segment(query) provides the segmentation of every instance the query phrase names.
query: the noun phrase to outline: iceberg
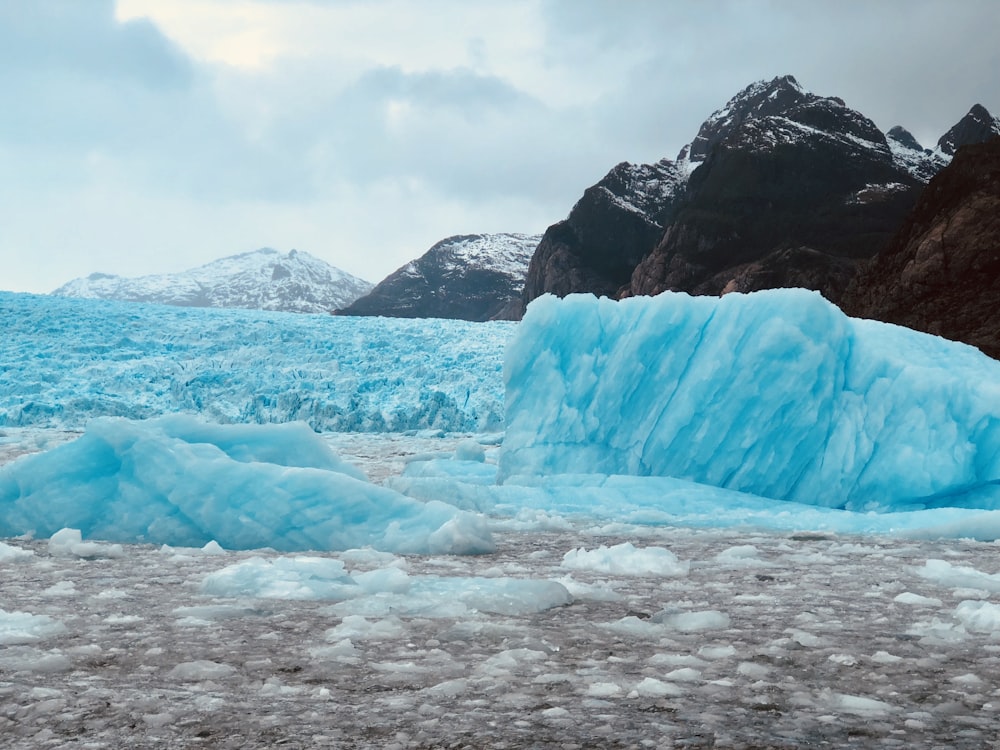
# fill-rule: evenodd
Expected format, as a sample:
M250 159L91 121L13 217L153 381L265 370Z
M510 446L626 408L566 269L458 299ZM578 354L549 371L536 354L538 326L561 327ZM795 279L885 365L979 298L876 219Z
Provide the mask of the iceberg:
M421 502L366 481L360 471L342 460L302 422L283 425L210 425L188 416L174 415L145 421L106 417L93 420L80 438L40 454L28 455L0 468L0 537L27 534L50 537L69 527L79 536L116 542L201 546L213 540L227 549L273 548L281 551L336 550L365 547L400 553L485 553L495 549L483 517L437 501Z
M671 293L617 302L585 295L534 300L505 353L506 433L497 476L502 484L536 483L539 477L592 474L674 478L767 498L835 509L890 512L949 507L994 510L1000 505L1000 364L971 347L888 324L849 318L815 292L788 289L710 298Z

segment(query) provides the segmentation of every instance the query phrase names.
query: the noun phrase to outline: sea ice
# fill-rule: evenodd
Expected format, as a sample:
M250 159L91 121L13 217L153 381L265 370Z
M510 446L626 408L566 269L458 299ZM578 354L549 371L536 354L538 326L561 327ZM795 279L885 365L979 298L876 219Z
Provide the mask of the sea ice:
M145 542L194 547L214 541L228 549L326 550L368 546L405 553L483 553L494 549L484 518L436 501L420 502L362 480L358 471L338 458L320 438L301 425L222 426L204 424L191 417L178 415L138 422L117 418L94 419L82 437L41 454L29 455L0 468L0 536L13 536L28 533L48 537L65 528L77 531L54 536L54 550L81 550L79 534L92 539L126 542ZM108 552L97 546L83 550L86 556Z
M713 298L671 293L617 302L585 295L534 300L507 348L505 358L507 430L500 462L500 479L586 473L670 476L780 500L867 511L949 506L996 509L1000 503L1000 364L970 347L896 326L846 317L818 294L802 290L774 290Z

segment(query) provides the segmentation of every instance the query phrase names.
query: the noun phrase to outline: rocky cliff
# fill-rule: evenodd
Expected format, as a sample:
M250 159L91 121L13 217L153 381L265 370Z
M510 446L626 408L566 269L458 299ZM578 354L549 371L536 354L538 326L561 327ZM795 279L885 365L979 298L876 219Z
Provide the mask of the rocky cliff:
M955 152L953 162L932 179L887 248L861 268L843 297L842 306L847 314L892 322L974 345L993 358L1000 358L1000 137L986 143L962 146Z
M423 255L389 275L365 296L338 310L336 314L345 315L420 318L436 317L480 321L519 318L521 293L529 261L539 242L540 236L507 234L466 235L451 237L437 243Z
M1000 123L977 104L932 150L923 148L906 129L897 126L885 133L839 98L814 95L802 88L791 75L749 85L709 117L675 160L664 159L653 165L620 164L596 185L586 190L567 218L547 229L529 267L522 297L523 306L543 293L589 292L611 296L650 295L670 289L704 295L796 285L821 291L833 301L840 300L860 261L870 258L889 240L915 202L924 184L949 161L953 145L977 141L1000 129Z

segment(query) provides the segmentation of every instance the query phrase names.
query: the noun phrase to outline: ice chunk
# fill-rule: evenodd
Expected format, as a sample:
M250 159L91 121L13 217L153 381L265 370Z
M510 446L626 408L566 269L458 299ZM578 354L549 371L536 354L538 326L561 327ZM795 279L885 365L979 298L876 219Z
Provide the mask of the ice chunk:
M41 454L28 456L0 468L0 537L30 532L47 536L69 526L89 538L115 541L163 543L176 546L199 547L213 541L227 549L329 550L368 546L401 553L480 553L494 550L485 519L437 501L419 502L358 478L360 473L345 463L304 426L210 426L188 417L177 416L138 422L117 418L95 419L81 438ZM65 547L60 536L55 543L71 552L81 541L76 537Z
M717 298L671 293L616 302L584 295L539 298L532 303L505 353L508 427L500 460L500 478L588 473L670 476L771 498L839 508L889 510L949 506L994 509L1000 505L1000 364L970 347L883 323L850 319L816 293L799 290L775 290L746 295L732 294Z
M230 665L207 660L197 660L178 664L169 671L167 677L182 682L199 682L226 678L236 673L236 669Z
M64 632L65 628L62 623L46 615L37 615L17 611L9 612L0 608L0 645L9 645L31 643L44 638Z
M51 536L48 543L49 553L55 556L76 557L91 559L102 558L117 558L124 557L124 551L121 545L111 545L92 542L83 542L81 531L77 529L63 528Z
M974 632L991 633L996 637L1000 632L1000 605L988 602L967 600L960 603L956 609L955 615L962 623L968 631Z
M34 551L21 548L0 542L0 563L4 563L18 561L24 561L34 557Z
M680 561L673 553L663 547L652 547L638 548L627 542L609 547L603 545L596 549L590 550L583 548L571 550L564 555L562 567L572 569L585 570L622 575L646 576L651 575L676 577L687 575L690 563Z
M357 616L380 617L403 614L437 617L461 616L478 611L509 615L528 614L572 603L573 597L561 583L549 580L473 577L412 576L392 565L367 572L348 574L341 560L308 556L278 557L270 560L254 557L206 575L201 586L202 593L214 596L340 601L330 610L344 617ZM348 633L340 638L354 637Z

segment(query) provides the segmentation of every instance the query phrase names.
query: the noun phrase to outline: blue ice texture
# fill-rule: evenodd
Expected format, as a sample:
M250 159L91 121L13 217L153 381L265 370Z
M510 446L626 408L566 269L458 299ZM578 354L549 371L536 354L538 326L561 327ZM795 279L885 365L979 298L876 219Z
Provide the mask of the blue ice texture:
M507 426L500 464L500 480L580 474L668 477L771 499L853 511L894 511L944 507L1000 509L1000 364L971 347L893 325L849 318L817 293L794 289L709 297L672 293L615 302L579 294L560 300L550 296L533 302L505 353Z
M74 299L0 292L0 428L26 426L81 430L93 416L117 416L140 419L171 413L197 414L210 423L259 424L304 421L316 431L402 432L416 430L485 432L503 429L502 353L515 324L507 322L481 323L308 315L241 310L215 310Z
M77 440L0 467L0 536L54 536L68 550L93 551L83 539L196 547L214 541L231 550L268 547L285 552L369 547L399 553L477 553L494 549L490 531L563 530L570 524L603 531L663 525L1000 539L1000 364L969 347L887 324L847 318L815 292L779 290L714 298L670 294L615 302L582 295L538 298L520 324L479 324L172 308L0 293L0 427L87 428ZM478 433L506 429L501 449L483 450L483 440L464 440L450 457L414 461L384 486L376 486L332 451L316 431L429 429ZM442 602L461 598L444 583L409 581L407 590L428 598L436 585ZM307 585L365 593L330 570ZM624 551L614 547L599 564L623 564ZM483 584L491 601L504 597L496 586ZM251 584L272 574L251 570ZM562 593L534 593L556 603ZM475 599L475 581L461 595Z
M141 421L107 417L91 420L83 436L43 453L26 456L0 468L0 536L34 535L48 538L68 528L90 539L200 547L213 540L226 549L335 550L363 547L402 553L484 553L495 549L484 518L438 501L422 502L368 482L358 469L343 462L304 422L281 425L210 425L188 415L170 415Z

